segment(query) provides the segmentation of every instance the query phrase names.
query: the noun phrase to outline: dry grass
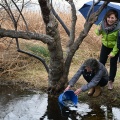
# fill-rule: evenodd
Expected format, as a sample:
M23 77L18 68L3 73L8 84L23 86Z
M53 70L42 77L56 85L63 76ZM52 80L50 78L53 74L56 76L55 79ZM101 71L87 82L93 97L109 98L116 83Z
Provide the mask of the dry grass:
M40 34L45 33L45 26L43 22L43 20L39 12L33 12L31 11L27 12L29 11L24 11L24 13L23 14L27 22L28 28L29 31L33 32L42 33ZM23 21L22 20L21 18L18 24L19 24L19 29L22 30L26 30L26 27Z
M5 38L7 39L0 39L0 76L1 74L0 80L7 81L13 81L15 84L24 82L29 84L28 85L28 86L32 85L32 86L37 88L44 89L46 88L48 83L47 78L48 77L45 69L41 63L37 60L33 58L23 54L17 52L16 49L15 40L10 40L10 38ZM86 59L90 57L99 58L99 53L101 44L100 37L97 37L94 32L96 27L97 26L93 26L90 31L88 35L84 40L80 47L75 54L72 61L69 75L69 79L73 76L78 69L81 63ZM43 23L43 21L39 13L30 12L32 13L24 13L24 14L29 26L29 30L35 32L41 33L45 33L45 27ZM59 23L59 29L61 37L61 42L63 49L64 53L66 50L66 46L69 39L67 35L61 25ZM79 14L76 26L76 39L83 28L84 22L85 21L83 17L80 15ZM41 42L21 40L20 38L20 48L26 50L25 46L27 45L25 44L34 44L41 45L47 47ZM69 29L70 27L70 15L65 13L59 13L59 16L64 19L63 20L67 26ZM25 26L21 20L19 23L19 30L26 30L25 27ZM115 83L115 85L118 85L119 81L118 82L118 78L120 78L119 71L120 73L120 68L118 68L117 79ZM81 81L79 82L78 83L76 87L77 87L85 83L85 82L81 77ZM9 25L9 28L13 27L11 26L13 25ZM3 26L5 25L3 24L2 24ZM37 18L35 19L32 18Z

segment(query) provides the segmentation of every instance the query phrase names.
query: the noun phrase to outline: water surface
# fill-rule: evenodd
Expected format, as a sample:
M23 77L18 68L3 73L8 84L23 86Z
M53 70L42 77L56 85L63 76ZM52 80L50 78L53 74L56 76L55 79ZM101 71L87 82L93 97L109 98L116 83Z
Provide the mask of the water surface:
M78 102L77 107L73 107L69 108L70 109L64 108L60 109L60 107L58 103L58 98L56 97L52 97L49 95L40 91L30 90L22 90L18 88L15 86L10 85L10 86L9 86L4 85L0 86L0 120L120 120L120 107L109 106L101 105L100 106L95 104L96 105L90 105L86 103L84 103L80 101Z

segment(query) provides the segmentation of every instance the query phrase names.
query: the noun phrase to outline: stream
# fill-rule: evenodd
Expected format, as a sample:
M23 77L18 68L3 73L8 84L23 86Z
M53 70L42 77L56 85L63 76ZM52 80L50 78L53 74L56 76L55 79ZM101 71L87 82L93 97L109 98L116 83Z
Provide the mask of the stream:
M45 93L40 91L30 90L23 90L19 89L15 86L11 85L7 86L8 85L1 85L0 88L0 120L120 120L120 107L108 106L103 105L99 106L95 105L90 105L86 103L84 103L80 101L78 102L77 107L72 107L68 109L64 108L60 109L62 107L60 107L58 102L58 98L54 98Z

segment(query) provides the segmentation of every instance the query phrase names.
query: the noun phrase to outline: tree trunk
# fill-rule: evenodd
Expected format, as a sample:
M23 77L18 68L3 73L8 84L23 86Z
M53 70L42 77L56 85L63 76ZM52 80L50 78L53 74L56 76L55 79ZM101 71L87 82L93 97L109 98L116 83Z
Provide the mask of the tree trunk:
M64 76L64 64L63 53L61 43L60 35L58 29L58 24L54 16L53 16L49 2L49 0L38 0L41 8L43 19L46 26L46 34L54 38L54 44L48 44L48 48L50 53L50 61L48 77L48 89L50 92L59 93L57 92L63 89L65 84L67 81L67 76Z

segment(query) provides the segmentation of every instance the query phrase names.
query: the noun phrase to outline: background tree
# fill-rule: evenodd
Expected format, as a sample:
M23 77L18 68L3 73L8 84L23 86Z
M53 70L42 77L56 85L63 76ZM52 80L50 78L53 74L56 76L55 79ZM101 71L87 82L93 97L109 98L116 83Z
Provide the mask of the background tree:
M70 4L71 8L71 19L70 24L71 22L71 27L68 31L68 29L64 24L60 18L58 17L55 18L55 12L53 8L52 9L51 1L49 0L38 0L39 5L40 5L42 17L45 24L46 34L42 34L34 32L29 31L27 22L24 17L22 13L23 7L24 9L25 4L24 0L22 0L22 3L20 8L17 4L17 2L21 0L1 0L0 4L3 11L4 12L6 11L7 14L13 23L14 29L11 29L7 30L7 29L2 27L2 23L1 25L0 32L0 37L2 38L6 37L15 38L18 52L21 52L27 54L36 58L40 60L44 65L48 74L48 83L49 81L48 87L48 91L53 94L53 93L57 93L64 89L65 86L68 80L68 76L71 63L73 57L75 53L87 35L90 29L94 23L101 12L108 3L109 2L104 2L104 3L99 9L97 12L92 13L86 21L84 25L84 29L80 32L78 37L76 39L75 35L75 31L76 23L77 19L76 10L73 0L65 0ZM49 50L50 56L50 60L49 65L47 65L44 59L38 56L32 54L28 52L21 50L19 44L19 38L21 38L29 40L37 40L41 41L46 44L47 44ZM61 42L60 34L58 28L58 23L57 19L58 19L60 23L61 23L65 30L67 36L68 34L69 38L67 46L66 54L64 57ZM21 17L26 27L26 31L17 30L19 25L18 22ZM17 12L11 9L13 4L17 11ZM93 8L94 10L94 5Z

